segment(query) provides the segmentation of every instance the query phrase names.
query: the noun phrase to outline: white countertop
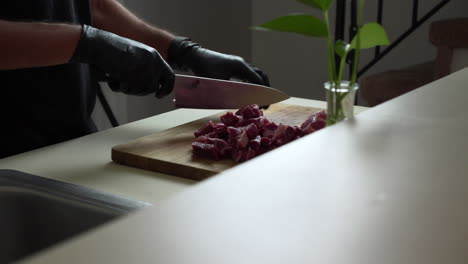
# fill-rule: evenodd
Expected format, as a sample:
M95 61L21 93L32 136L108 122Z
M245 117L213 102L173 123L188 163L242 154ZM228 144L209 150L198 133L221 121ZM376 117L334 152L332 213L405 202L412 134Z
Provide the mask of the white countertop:
M468 258L468 212L466 205L468 198L468 165L466 154L468 147L468 118L467 97L468 69L455 74L364 112L357 116L354 122L344 122L312 134L177 193L157 204L43 253L24 263L270 263L384 264L407 263L416 264L465 263ZM123 182L131 184L132 175L147 173L132 169L122 172ZM102 171L94 175L99 178L103 171L112 166L102 161L93 163L93 168ZM81 184L99 180L78 175ZM105 180L110 181L113 173L109 172L97 187L104 188ZM63 180L74 179L71 173ZM121 186L119 192L128 195ZM152 129L148 128L143 133L149 134ZM130 138L121 135L124 142ZM175 183L166 178L165 183ZM146 177L156 175L149 172Z

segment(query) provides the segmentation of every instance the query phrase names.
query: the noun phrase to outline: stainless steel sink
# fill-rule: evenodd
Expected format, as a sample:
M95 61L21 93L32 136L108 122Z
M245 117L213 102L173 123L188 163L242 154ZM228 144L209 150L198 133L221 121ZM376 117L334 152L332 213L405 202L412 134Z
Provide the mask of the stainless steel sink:
M150 205L149 203L131 200L100 192L76 185L56 181L12 170L0 170L0 263L9 263L30 255L67 239L117 218L137 209Z

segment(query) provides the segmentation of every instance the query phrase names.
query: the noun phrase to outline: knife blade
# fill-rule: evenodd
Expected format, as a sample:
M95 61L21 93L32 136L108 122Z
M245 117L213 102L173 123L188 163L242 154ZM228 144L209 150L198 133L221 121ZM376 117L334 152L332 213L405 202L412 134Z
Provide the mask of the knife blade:
M176 78L174 88L175 100L174 98L175 107L180 108L218 109L238 109L253 104L257 104L260 106L267 106L290 98L288 95L276 89L265 86L255 84L226 80L222 80L193 76L176 74Z

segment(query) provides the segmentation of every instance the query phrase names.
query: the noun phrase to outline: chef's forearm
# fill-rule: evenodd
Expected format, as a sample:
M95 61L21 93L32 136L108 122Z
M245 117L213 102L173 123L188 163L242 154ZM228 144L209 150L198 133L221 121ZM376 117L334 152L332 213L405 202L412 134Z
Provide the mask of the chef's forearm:
M165 58L167 58L167 51L171 42L174 37L170 32L152 26L138 18L116 0L91 0L92 6L92 14L94 23L94 27L109 31L121 36L141 42L153 47Z
M49 66L63 64L68 62L73 54L79 40L82 26L76 25L45 23L15 22L0 20L0 70L36 67Z

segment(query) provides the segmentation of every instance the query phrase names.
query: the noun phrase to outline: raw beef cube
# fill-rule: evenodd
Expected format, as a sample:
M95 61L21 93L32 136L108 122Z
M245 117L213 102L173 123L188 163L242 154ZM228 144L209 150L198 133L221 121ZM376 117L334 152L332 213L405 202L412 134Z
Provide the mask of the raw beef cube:
M310 116L307 120L302 123L300 127L301 129L305 129L306 127L310 126L310 124L317 118L315 117L317 116L313 115L311 116Z
M304 134L304 133L302 129L298 126L294 126L295 132L295 139L299 138L305 135Z
M243 108L239 110L234 114L239 115L240 115L247 119L254 118L258 117L263 116L263 112L260 109L258 105L254 104Z
M248 148L248 149L245 155L245 160L249 160L253 158L257 155L256 151L251 148Z
M235 139L237 140L237 144L236 144L238 148L242 149L247 147L249 142L249 137L248 137L246 132L244 131Z
M195 137L198 137L207 134L211 132L215 129L215 124L211 121L208 122L208 123L198 130L199 131L194 132Z
M278 125L273 122L272 122L265 125L262 130L263 130L262 135L263 137L267 137L272 138L275 133L275 132L278 127Z
M308 126L312 123L316 123L317 122L321 124L322 123L326 123L326 118L327 116L325 111L323 110L318 112L317 112L312 115L305 121L303 123L300 128L303 129Z
M244 148L248 145L249 139L249 138L246 131L245 130L240 128L228 127L227 130L229 136L228 137L228 142L232 147L237 148Z
M238 138L243 131L241 129L233 127L228 127L227 130L228 135L228 139L227 140L230 145L234 147L237 145Z
M241 127L246 126L250 124L255 123L255 120L252 118L249 119L243 118L236 124L236 127Z
M237 115L238 121L235 126L236 127L243 126L242 124L244 123L244 119L245 119L243 116Z
M217 133L214 131L211 132L207 134L205 134L206 137L211 138L217 138Z
M313 122L309 122L304 128L301 128L301 129L305 135L312 133L325 127L326 125L325 121L314 120Z
M225 140L221 139L211 139L213 140L213 144L215 147L220 157L228 157L232 148L231 147Z
M209 142L209 138L206 136L201 136L197 137L195 141L201 143L207 143Z
M322 111L316 112L311 115L307 120L302 123L301 128L303 129L308 126L312 123L319 121L326 121L327 117L327 115L323 109Z
M221 123L217 123L216 125L215 123L214 132L216 133L216 137L219 138L226 138L228 135L227 130L227 126L225 124Z
M242 162L243 156L243 151L239 149L234 149L231 154L231 158L236 162L238 163Z
M260 129L264 127L267 124L271 122L263 116L260 117L247 119L245 119L240 122L239 122L237 126L245 126L253 123L254 124Z
M326 121L317 120L317 122L312 123L312 126L317 130L319 130L326 127Z
M231 112L227 112L227 113L221 116L220 119L222 123L223 123L227 126L237 126L235 125L239 122L240 118L233 113Z
M247 135L250 139L255 138L258 134L259 131L258 130L257 126L254 124L252 123L244 127L240 127L240 129L244 130L247 134Z
M221 158L214 144L208 144L197 142L193 142L192 145L193 153L197 156L203 157L211 159L218 160Z
M259 135L255 138L250 140L249 143L249 147L254 150L257 151L258 151L261 146L261 137Z
M247 149L239 149L232 152L231 158L235 161L239 163L239 162L243 162L250 159L254 158L256 155L256 151L250 148L249 148Z
M276 130L275 130L272 138L272 142L277 145L282 145L284 141L285 133L288 126L281 124L280 124Z
M326 125L326 113L323 109L322 111L317 112L310 116L300 127L304 134L309 134L314 132L317 130L324 128Z
M317 128L316 130L311 122L309 125L304 128L302 128L302 130L305 136L306 135L310 134L312 133L316 131L317 131Z
M239 136L242 132L242 130L238 128L230 126L226 128L228 129L227 130L229 137L235 137Z
M325 110L321 110L321 111L315 113L316 116L318 120L325 122L326 122L327 116L327 114Z
M261 141L260 139L261 144L263 147L267 147L271 145L271 139L267 137L261 137Z
M285 140L289 142L289 141L293 140L296 135L296 129L292 126L287 126L285 130L284 137Z
M266 118L262 116L262 117L255 118L255 124L258 128L262 128L266 125L270 123L270 121Z
M309 124L303 128L302 129L303 133L306 135L310 134L316 131L311 124L311 123Z

